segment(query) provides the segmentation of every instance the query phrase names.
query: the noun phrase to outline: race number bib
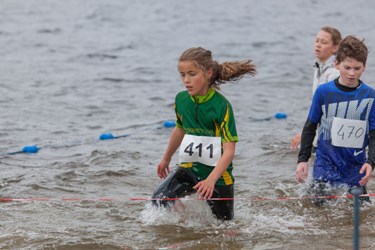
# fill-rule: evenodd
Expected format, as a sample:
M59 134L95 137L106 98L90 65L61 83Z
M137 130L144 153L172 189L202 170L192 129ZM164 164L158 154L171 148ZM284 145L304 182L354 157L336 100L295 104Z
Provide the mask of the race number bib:
M331 131L332 145L340 147L355 148L363 148L364 139L366 134L366 121L346 119L334 117L333 119Z
M179 162L199 162L209 166L215 167L221 156L221 137L196 136L192 135L186 134L185 135L182 142L180 146L179 155Z

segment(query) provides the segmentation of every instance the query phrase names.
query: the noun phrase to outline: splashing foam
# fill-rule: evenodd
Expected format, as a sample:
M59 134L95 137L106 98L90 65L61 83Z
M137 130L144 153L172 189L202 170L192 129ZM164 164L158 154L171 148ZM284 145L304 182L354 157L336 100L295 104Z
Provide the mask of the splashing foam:
M186 199L182 199L176 202L175 206L173 208L157 207L150 203L146 203L144 208L140 214L140 218L141 222L147 225L174 225L179 224L186 227L203 227L214 224L218 224L218 220L214 216L209 206L206 201L200 200L192 200L191 197L186 197Z

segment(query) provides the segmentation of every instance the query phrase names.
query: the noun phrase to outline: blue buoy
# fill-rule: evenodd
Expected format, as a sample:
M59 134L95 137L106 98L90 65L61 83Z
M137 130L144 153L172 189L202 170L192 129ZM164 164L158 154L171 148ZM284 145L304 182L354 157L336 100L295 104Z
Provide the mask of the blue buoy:
M277 113L273 116L277 119L286 119L287 118L287 114L282 112L279 112Z
M105 140L114 139L115 138L112 133L104 133L100 135L99 139L101 140Z
M167 128L174 127L176 126L176 123L175 122L170 120L171 121L165 121L163 124L164 127L169 127Z
M39 149L36 145L31 145L23 147L22 152L25 153L37 153Z

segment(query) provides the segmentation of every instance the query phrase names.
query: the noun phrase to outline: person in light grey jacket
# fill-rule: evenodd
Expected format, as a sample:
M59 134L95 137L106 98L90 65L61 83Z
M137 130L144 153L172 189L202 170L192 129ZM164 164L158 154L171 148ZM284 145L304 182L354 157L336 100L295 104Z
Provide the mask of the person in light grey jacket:
M312 91L313 95L320 84L325 83L337 78L339 75L339 71L336 69L335 64L336 59L335 55L342 38L340 32L336 28L329 26L323 26L317 34L315 41L315 52L316 60L313 66L314 68L314 74ZM290 145L291 150L295 150L299 147L301 140L301 133L297 133L292 139ZM315 139L313 144L316 148L317 143L317 139Z
M314 95L315 91L320 84L328 82L339 77L339 72L336 68L335 66L335 62L336 58L333 54L327 61L323 62L321 62L318 58L317 60L313 66L314 70L313 86L312 91Z

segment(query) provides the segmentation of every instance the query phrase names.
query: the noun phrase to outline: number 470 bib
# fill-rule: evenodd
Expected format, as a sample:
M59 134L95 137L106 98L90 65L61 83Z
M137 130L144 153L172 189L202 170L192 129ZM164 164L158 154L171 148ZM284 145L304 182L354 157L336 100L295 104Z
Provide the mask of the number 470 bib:
M180 146L179 155L179 162L199 162L209 166L215 166L219 160L221 156L221 137L196 136L187 134L186 133Z
M363 147L364 140L366 133L366 121L360 120L343 119L343 118L334 117L333 119L331 131L332 145L340 147L359 148Z

